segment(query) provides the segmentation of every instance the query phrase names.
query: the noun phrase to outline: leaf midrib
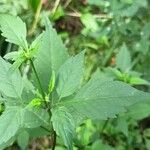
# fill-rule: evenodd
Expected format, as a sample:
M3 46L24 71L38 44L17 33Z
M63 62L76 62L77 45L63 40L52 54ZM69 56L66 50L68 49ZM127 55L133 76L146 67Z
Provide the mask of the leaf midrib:
M87 99L82 98L84 99L80 98L80 100L78 97L78 100L76 99L62 101L56 104L56 105L60 105L72 103L72 104L75 103L80 103L81 104L83 102L93 101L97 101L109 99L114 98L139 98L140 95L135 96L133 95L131 96L116 96L102 97L98 98L100 97ZM148 99L148 96L146 96L144 97ZM143 94L142 96L144 96Z

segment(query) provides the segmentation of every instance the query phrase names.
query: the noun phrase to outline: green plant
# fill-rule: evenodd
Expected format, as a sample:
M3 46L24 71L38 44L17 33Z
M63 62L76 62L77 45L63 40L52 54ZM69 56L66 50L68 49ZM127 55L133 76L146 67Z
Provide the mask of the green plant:
M122 82L114 81L101 80L97 78L92 78L86 83L84 83L84 59L85 51L84 51L73 57L69 57L67 51L60 38L52 27L47 17L45 20L45 24L46 30L41 34L30 44L26 41L26 25L20 18L4 14L0 14L0 25L2 34L8 42L13 43L19 46L19 50L14 52L8 53L4 58L0 58L0 67L1 71L0 78L0 85L1 101L5 106L4 110L0 118L0 148L2 149L17 139L18 143L23 150L28 143L30 134L29 134L28 129L39 129L43 129L47 131L45 134L53 137L53 141L52 149L55 150L56 140L56 134L62 138L67 149L70 150L73 148L73 140L75 136L75 129L86 119L90 118L93 120L105 120L109 118L115 118L117 114L125 111L130 106L140 102L149 102L150 98L150 94L138 90ZM4 59L7 59L13 62L13 64L11 64ZM26 70L29 64L31 72ZM25 141L22 140L24 136Z
M132 69L135 64L136 63L131 61L131 56L130 51L129 51L127 46L124 43L121 47L119 52L116 57L116 68L109 67L104 69L105 70L104 73L105 71L105 76L109 76L108 77L122 81L126 83L129 83L131 85L150 85L150 83L149 82L145 80L140 77L141 75L140 73L133 70Z

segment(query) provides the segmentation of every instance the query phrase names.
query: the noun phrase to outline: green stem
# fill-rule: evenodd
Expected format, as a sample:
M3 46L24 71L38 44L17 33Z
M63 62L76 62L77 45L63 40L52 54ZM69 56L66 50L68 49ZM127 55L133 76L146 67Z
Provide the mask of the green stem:
M42 87L41 83L36 70L34 64L32 60L30 59L31 66L33 70L37 80L40 90L40 91L42 95L43 100L45 100L45 94Z
M101 134L102 134L107 125L109 121L109 119L107 119L104 124L101 130Z
M55 150L56 142L56 132L54 130L53 135L53 141L52 150Z
M112 47L105 57L103 61L103 66L106 66L112 55L114 50Z
M30 60L31 66L35 74L37 81L39 85L40 90L42 95L42 97L45 103L45 105L48 110L50 117L51 115L51 113L50 108L46 101L45 100L45 94L42 87L40 80L38 76L38 74L35 67L33 62L31 58ZM56 142L56 133L53 129L53 141L52 150L55 150ZM40 127L49 132L50 132L48 129L42 126Z

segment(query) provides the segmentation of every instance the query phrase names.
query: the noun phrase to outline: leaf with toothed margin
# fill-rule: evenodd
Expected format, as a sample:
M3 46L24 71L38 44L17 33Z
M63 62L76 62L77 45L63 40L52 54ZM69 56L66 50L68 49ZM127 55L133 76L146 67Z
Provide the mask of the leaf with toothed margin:
M52 26L48 18L46 18L45 21L46 30L47 31L43 32L42 38L42 42L41 43L35 59L34 64L40 80L42 85L43 90L46 92L48 92L48 87L51 77L53 71L57 74L60 67L68 58L68 55L66 47L63 44L61 39L57 34L55 30ZM36 83L36 79L33 74L33 79L35 82ZM34 84L37 85L39 85L38 84Z
M0 57L0 73L1 71L0 76L0 92L5 95L9 97L18 97L20 98L22 93L23 87L23 81L19 72L19 70L16 70L13 72L10 71L11 65L12 64L10 64Z
M68 96L74 93L79 87L80 86L83 75L84 69L84 56L85 52L84 51L75 56L68 59L61 67L58 73L58 78L57 91L60 98Z
M18 111L13 109L8 109L7 111L6 109L4 113L3 111L3 113L0 117L0 147L6 143L13 137L14 137L16 133L17 133L19 129L20 123L17 117L17 115Z
M48 113L44 110L40 108L31 108L27 107L23 108L20 106L7 106L6 109L0 117L0 146L6 143L10 140L17 135L18 131L23 128L33 128L38 127L42 125L49 125L48 121L49 117Z
M72 150L73 148L73 139L75 132L75 124L74 120L72 116L65 107L56 107L52 109L52 116L51 120L55 131L56 131L57 135L61 137L63 139L64 143L68 150Z
M130 106L139 102L150 102L150 93L146 93L138 90L122 82L116 81L111 81L105 82L107 81L94 80L90 80L86 85L82 87L72 99L67 99L59 102L58 104L61 108L63 106L67 108L68 110L73 116L76 121L76 123L80 123L83 119L88 118L90 118L96 120L105 120L108 118L114 118L116 114L125 111L128 106Z
M6 37L6 39L8 42L13 43L17 45L18 45L24 49L27 49L28 47L28 45L26 39L27 32L26 30L26 26L24 22L18 17L12 16L13 15L4 14L0 14L0 29L2 32L2 36Z

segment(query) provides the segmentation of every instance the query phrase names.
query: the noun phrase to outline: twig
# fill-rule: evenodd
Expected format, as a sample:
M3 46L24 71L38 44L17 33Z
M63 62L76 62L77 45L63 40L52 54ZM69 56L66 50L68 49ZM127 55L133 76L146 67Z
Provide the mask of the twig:
M54 16L57 9L59 5L60 1L61 0L56 0L53 8L52 11L53 16Z
M71 2L73 0L67 0L64 5L64 8L68 8L67 7Z
M93 14L93 17L97 19L112 19L112 17L106 14ZM65 14L68 16L80 18L82 15L81 13L77 12L69 12Z
M31 36L34 32L36 28L39 18L42 7L42 3L41 0L40 1L40 2L37 9L34 19L32 26L28 33L29 36Z

